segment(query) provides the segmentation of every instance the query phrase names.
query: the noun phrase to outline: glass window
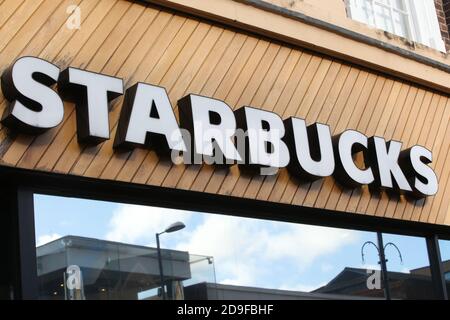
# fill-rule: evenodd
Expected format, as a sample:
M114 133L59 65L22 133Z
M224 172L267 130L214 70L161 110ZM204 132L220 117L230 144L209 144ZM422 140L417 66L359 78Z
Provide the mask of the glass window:
M166 298L171 299L333 299L359 298L383 299L377 252L373 246L366 246L363 257L360 250L366 241L376 242L376 233L245 218L180 210L40 195L35 195L35 214L37 257L40 299L163 299L158 263L162 262ZM158 259L155 233L164 231L168 226L177 221L184 222L185 228L175 232L160 234L161 260Z
M441 256L443 270L447 288L447 295L450 296L450 241L448 240L439 240L439 244Z
M435 5L433 0L347 0L347 7L348 15L353 19L371 26L428 46L446 53L444 42L442 38L436 12Z
M385 248L385 254L387 261L387 266L391 296L392 299L434 299L435 295L431 275L430 266L426 244L426 239L419 237L404 236L389 234L383 234L383 240Z
M384 286L380 270L377 233L246 218L154 207L40 195L35 195L36 248L40 298L45 299L292 299L384 299ZM391 298L396 299L428 299L434 297L425 238L383 234ZM159 237L161 250L158 256L156 233L161 233ZM173 227L174 222L183 222L184 228ZM161 290L161 276L165 289ZM447 247L443 244L442 249L448 253Z

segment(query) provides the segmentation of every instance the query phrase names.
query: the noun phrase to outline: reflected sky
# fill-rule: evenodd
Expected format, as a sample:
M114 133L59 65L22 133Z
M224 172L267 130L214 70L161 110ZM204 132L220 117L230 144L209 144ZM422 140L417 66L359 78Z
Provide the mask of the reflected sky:
M311 291L327 283L346 267L379 269L377 252L373 246L366 246L364 265L361 256L361 247L364 242L369 240L376 243L376 233L304 225L193 212L113 203L80 199L35 195L35 205L36 243L40 245L66 235L74 235L155 247L155 233L160 232L175 221L183 221L187 227L181 231L161 236L161 247L166 248L184 250L190 253L214 257L216 278L218 283L302 291ZM408 272L412 269L428 265L425 239L392 235L385 235L384 242L394 242L401 251L403 259L401 263L397 252L392 248L387 249L388 268L393 271ZM212 281L211 270L205 267L208 276ZM447 252L450 246L446 246Z

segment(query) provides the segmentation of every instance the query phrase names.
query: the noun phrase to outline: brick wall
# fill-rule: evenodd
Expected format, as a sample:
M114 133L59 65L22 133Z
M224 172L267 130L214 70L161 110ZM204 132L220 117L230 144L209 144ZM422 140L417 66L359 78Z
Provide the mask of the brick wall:
M435 0L435 5L438 19L441 31L442 37L445 43L447 51L450 51L450 37L449 33L450 25L450 0Z

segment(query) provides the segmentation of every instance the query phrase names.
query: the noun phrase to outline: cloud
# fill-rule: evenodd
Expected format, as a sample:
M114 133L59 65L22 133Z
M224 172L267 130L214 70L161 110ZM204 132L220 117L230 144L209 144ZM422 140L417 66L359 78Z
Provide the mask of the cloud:
M322 272L327 273L335 269L336 268L332 265L330 264L326 264L326 263L320 266Z
M310 265L317 257L333 253L341 247L354 242L357 238L354 232L347 230L313 226L289 224L280 232L267 243L267 247L266 254L273 259L288 258L295 259L299 265Z
M36 241L36 247L41 246L45 244L60 238L62 237L61 235L56 233L51 233L53 234L46 234L38 237Z
M178 244L177 249L202 254L214 256L218 275L218 282L226 284L236 284L252 286L266 286L273 280L269 286L274 286L276 281L284 278L297 276L311 266L315 260L322 256L333 253L338 249L357 240L356 234L351 231L277 222L218 215L205 215L203 221L198 225L184 242ZM291 267L290 273L285 272Z
M410 273L410 269L406 267L404 267L399 271L403 273L408 273L409 274Z
M190 212L176 210L163 208L123 204L119 206L117 210L115 210L109 223L108 230L106 237L107 240L136 244L148 244L155 246L155 233L162 231L171 224L177 221L181 221L186 222L191 216Z
M106 236L108 240L137 244L154 245L155 232L159 232L175 221L182 221L187 225L186 229L164 238L163 247L186 251L190 253L214 257L214 262L218 283L273 288L300 288L309 291L322 285L300 285L301 273L312 266L318 258L334 253L343 246L354 243L358 240L355 232L345 230L245 218L213 214L195 214L191 212L160 208L129 205L120 205L111 218ZM197 280L212 281L212 265L202 269L203 275L194 275Z

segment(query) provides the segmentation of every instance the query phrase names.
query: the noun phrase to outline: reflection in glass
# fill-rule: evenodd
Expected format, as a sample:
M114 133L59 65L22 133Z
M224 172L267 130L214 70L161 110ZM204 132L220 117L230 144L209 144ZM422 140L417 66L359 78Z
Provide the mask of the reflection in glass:
M385 243L390 242L394 243L400 251L403 259L400 259L396 251L391 247L387 247L385 254L386 256L390 290L392 299L434 299L435 295L431 275L428 255L426 246L426 242L424 238L387 234L383 234Z
M143 295L141 293L159 287L159 272L156 249L89 238L73 236L66 236L41 246L37 247L38 274L40 291L40 297L44 299L66 299L70 297L67 293L71 290L79 290L84 294L72 295L73 299L97 299L101 300L108 299L145 299L159 298L155 296ZM179 282L191 278L188 252L163 249L162 253L165 281L168 285L170 298L175 299L183 296L179 289ZM72 274L67 275L67 270L67 269L78 267L80 271L78 278Z
M182 221L187 228L161 238L162 258L168 299L385 299L381 280L378 251L372 246L365 248L365 258L361 258L361 248L366 241L376 242L376 233L204 213L79 199L35 195L35 214L38 272L41 299L162 299L155 235L176 221ZM397 253L387 248L387 254L390 286L396 298L409 298L424 295L431 296L425 287L419 286L412 279L412 274L428 264L424 239L416 238L412 244L404 238L389 239L390 235L386 235L385 243L392 241L398 246L406 264L400 267ZM73 282L71 267L79 268L79 279ZM423 278L429 283L429 277L416 275Z
M450 296L450 241L448 240L439 240L439 244L441 256L443 273L444 273L444 277L446 281L447 293L448 296Z

